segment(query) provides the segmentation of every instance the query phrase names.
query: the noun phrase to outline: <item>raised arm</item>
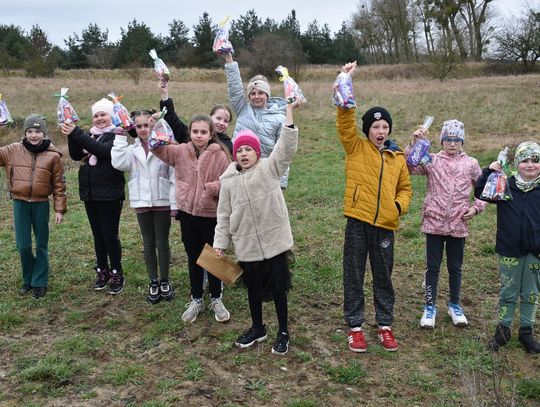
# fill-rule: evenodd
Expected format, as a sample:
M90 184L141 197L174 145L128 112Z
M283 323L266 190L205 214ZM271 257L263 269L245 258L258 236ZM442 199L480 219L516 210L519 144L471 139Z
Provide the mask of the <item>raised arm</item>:
M175 139L178 143L185 143L189 141L189 130L185 123L181 121L176 112L174 107L173 100L169 97L168 88L168 83L164 83L160 81L158 86L161 90L160 111L165 107L167 108L167 112L164 117L165 120L169 125L173 131Z
M237 116L248 107L248 101L244 94L244 90L239 68L238 63L234 61L231 54L224 54L225 63L225 70L227 81L227 90L229 102L233 110Z

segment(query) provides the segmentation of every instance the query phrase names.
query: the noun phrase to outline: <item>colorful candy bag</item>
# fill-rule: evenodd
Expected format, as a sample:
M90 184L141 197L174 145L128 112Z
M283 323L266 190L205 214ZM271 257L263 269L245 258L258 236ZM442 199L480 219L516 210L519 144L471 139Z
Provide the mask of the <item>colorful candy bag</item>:
M3 126L9 124L13 122L12 117L7 107L6 101L2 100L2 96L0 93L0 126Z
M430 142L426 139L418 139L413 147L411 152L406 161L412 166L424 165L423 166L428 164L432 161L429 152ZM426 116L424 122L421 126L425 129L428 130L434 119L434 116Z
M351 76L347 73L341 72L337 77L334 83L334 91L333 100L334 104L340 107L348 109L357 107L356 103L353 88Z
M168 68L162 59L158 58L157 54L155 50L156 49L153 49L149 51L149 55L151 56L154 61L154 68L157 75L160 80L165 83L169 81L170 79L170 72Z
M125 130L129 130L134 128L134 124L127 109L123 105L120 100L123 96L116 96L114 92L112 92L107 95L113 100L113 110L112 121L115 126L124 128Z
M284 96L288 103L292 103L298 99L304 103L307 101L298 85L293 78L289 76L288 69L285 67L280 65L274 70L281 75L280 76L279 80L283 82L284 86Z
M481 196L482 199L490 201L506 201L514 199L511 194L508 182L508 178L505 172L504 168L507 168L508 158L507 160L508 151L508 147L504 147L506 148L500 152L497 159L504 169L500 171L495 171L490 174L487 180Z
M60 94L55 94L56 97L59 97L59 101L57 107L57 123L60 125L64 123L64 122L69 123L75 123L80 119L72 106L68 101L69 97L67 95L69 88L61 88Z
M166 106L162 111L159 119L154 126L150 136L149 135L148 143L150 148L155 148L159 146L167 145L175 143L174 135L172 130L168 123L165 121L164 117L167 112Z
M234 53L233 47L229 40L229 16L227 16L219 23L212 49L219 54L223 54Z

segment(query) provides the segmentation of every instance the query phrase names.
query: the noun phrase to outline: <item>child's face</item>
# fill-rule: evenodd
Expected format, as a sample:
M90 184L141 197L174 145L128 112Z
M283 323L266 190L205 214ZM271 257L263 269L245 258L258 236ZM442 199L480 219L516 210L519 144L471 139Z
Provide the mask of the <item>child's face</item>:
M191 123L191 128L190 137L192 142L196 148L201 151L207 148L208 143L212 136L211 130L208 123L204 121L199 121Z
M387 121L383 119L374 122L371 126L368 133L368 138L380 151L383 147L387 136L388 136L390 127Z
M229 112L224 109L217 109L211 117L215 128L217 133L224 133L227 131L230 121L230 117Z
M93 125L99 129L103 129L108 127L112 125L112 118L110 114L105 112L96 112L93 116Z
M246 170L252 167L258 160L257 154L255 150L251 146L247 145L242 145L237 148L236 154L236 160L243 170Z
M540 164L537 159L530 158L520 162L518 165L518 172L524 181L531 181L537 178L540 174Z
M445 152L450 155L454 155L460 153L462 149L463 142L460 138L456 137L447 137L443 139L442 143L442 147Z
M33 128L28 128L25 133L25 137L28 142L33 145L39 145L43 140L45 136L43 132L40 130Z
M262 108L266 107L268 96L266 93L261 90L257 89L253 89L249 95L249 100L251 105L256 108Z
M150 120L150 116L144 115L137 115L134 120L137 135L141 140L145 141L147 140L150 134L152 129Z

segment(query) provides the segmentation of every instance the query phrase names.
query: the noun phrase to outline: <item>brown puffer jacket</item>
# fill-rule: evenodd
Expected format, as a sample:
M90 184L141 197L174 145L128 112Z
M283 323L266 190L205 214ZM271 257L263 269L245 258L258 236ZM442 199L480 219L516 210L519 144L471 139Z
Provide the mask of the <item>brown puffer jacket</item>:
M51 144L47 150L36 154L29 151L24 147L22 143L14 143L0 148L0 166L5 166L10 192L13 198L30 202L36 202L47 201L49 197L52 193L54 201L54 209L56 213L65 213L67 209L66 183L65 182L63 165L61 160L62 154Z

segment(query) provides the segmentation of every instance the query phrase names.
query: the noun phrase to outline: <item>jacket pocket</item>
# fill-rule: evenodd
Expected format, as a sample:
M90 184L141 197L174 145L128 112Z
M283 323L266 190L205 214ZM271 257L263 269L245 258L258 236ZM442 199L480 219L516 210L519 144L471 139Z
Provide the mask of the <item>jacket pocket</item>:
M168 178L166 178L160 177L158 181L158 199L161 200L169 200L169 193L171 186L171 184Z
M141 194L139 182L140 182L139 178L132 178L128 183L129 200L136 201L141 200Z

